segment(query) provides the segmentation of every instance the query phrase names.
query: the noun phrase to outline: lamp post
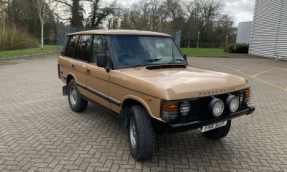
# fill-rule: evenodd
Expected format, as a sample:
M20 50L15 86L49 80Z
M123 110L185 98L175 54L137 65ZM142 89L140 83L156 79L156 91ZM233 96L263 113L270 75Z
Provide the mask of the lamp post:
M199 48L199 42L200 32L199 30L198 35L197 48Z
M190 48L190 33L188 31L188 48Z
M228 44L228 35L226 35L226 47Z

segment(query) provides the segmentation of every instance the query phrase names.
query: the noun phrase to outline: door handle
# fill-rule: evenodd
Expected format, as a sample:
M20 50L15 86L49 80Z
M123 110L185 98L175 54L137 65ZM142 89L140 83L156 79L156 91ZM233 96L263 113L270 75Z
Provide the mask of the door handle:
M91 74L91 70L87 69L87 73L90 74Z
M76 65L72 64L72 68L75 68L75 66Z

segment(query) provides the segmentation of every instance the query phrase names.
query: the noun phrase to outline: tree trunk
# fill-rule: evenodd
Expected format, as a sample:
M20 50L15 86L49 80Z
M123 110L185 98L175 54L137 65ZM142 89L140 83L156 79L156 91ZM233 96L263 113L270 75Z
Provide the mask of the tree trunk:
M43 46L44 43L44 39L43 41L44 37L44 24L45 23L41 22L41 48L43 51L44 48L44 44Z

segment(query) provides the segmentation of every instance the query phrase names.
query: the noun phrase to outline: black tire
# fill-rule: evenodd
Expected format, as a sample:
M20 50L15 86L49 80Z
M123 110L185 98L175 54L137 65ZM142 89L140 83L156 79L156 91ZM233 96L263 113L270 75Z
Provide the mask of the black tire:
M231 120L229 120L225 126L215 129L208 131L203 133L203 135L209 139L213 140L217 140L223 138L228 135L229 132L231 127Z
M80 112L84 111L87 107L88 103L88 101L87 101L82 98L81 97L80 91L79 90L74 79L72 79L68 84L68 98L69 104L72 110L76 112ZM70 97L73 96L73 98Z
M155 136L153 126L150 118L148 113L144 107L140 105L134 105L130 108L129 113L129 120L128 129L129 144L130 152L133 158L138 161L150 160L152 158L155 146ZM132 138L134 138L135 144L133 144ZM135 131L135 136L132 131Z

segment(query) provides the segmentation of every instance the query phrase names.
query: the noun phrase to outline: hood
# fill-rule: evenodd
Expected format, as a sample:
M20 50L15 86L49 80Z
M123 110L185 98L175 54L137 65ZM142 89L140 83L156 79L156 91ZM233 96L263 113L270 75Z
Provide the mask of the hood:
M121 83L117 83L131 89L148 95L167 100L188 99L188 98L201 97L225 93L247 88L250 87L247 80L243 78L229 74L196 68L190 67L189 66L185 68L174 68L156 69L150 70L145 67L121 69Z

